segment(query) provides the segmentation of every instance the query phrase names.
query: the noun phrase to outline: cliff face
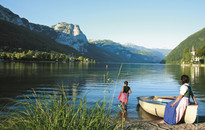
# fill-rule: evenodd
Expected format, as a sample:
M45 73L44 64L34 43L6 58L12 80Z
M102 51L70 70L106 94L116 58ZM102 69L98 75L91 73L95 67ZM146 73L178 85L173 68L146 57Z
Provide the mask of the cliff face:
M86 37L80 29L78 25L68 24L64 22L60 22L62 23L59 23L51 27L56 31L57 35L58 36L54 39L58 42L62 44L65 44L71 46L77 50L83 53L87 52L86 46L88 46L88 41Z
M88 41L86 37L80 29L78 25L68 24L64 22L59 23L51 27L37 24L31 23L26 19L25 18L21 18L16 14L15 14L8 9L0 5L0 19L3 20L16 24L16 25L25 27L33 31L35 31L43 34L53 39L59 43L63 44L68 45L74 48L83 54L86 52L87 52Z

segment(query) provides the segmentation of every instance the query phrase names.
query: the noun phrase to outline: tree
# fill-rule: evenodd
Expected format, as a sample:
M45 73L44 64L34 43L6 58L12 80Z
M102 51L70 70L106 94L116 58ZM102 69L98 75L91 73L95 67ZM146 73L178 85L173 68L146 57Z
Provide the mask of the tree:
M205 56L205 45L201 47L196 50L196 56L200 57Z
M61 53L59 57L59 60L62 61L66 59L66 55Z
M69 56L68 58L67 54L65 60L68 61L69 61Z
M34 51L33 50L29 50L26 54L26 59L32 59L34 54Z
M14 57L18 60L21 59L21 54L20 53L16 53Z
M79 56L78 59L79 61L83 61L83 56Z
M24 59L26 55L25 56L25 52L24 50L21 54L21 59Z
M52 53L50 53L50 60L54 60L54 54Z
M8 58L5 52L3 52L2 51L1 56L3 59L7 59Z
M11 59L11 53L6 53L8 59Z
M13 52L11 55L11 60L14 60L15 58L15 54Z
M39 60L41 60L41 52L37 51L36 53L35 51L34 57Z
M48 53L46 52L42 52L42 59L44 60L48 59Z
M86 58L83 58L83 62L85 63L86 62Z
M69 59L70 61L74 61L75 59L75 57L70 57Z
M184 51L183 55L182 62L188 62L189 63L191 61L192 55L189 49L187 48L185 48Z
M60 60L59 59L59 54L56 54L55 57L56 61Z

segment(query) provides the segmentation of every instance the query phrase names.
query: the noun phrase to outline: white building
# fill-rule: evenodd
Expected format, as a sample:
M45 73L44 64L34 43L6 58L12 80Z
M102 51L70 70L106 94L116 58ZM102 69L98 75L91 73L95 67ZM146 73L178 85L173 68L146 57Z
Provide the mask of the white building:
M191 50L192 57L192 61L195 62L199 62L200 61L200 57L196 57L195 54L196 54L195 51L194 46L192 46L192 52Z

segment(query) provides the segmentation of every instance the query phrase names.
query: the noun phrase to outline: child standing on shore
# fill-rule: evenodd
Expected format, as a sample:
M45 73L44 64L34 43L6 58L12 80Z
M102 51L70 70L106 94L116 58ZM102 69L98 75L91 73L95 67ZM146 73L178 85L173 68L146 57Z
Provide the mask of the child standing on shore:
M122 90L119 96L118 97L119 101L123 103L122 104L123 110L127 110L127 105L129 94L131 94L131 90L129 86L128 85L128 81L125 81L124 83L124 87L123 85Z

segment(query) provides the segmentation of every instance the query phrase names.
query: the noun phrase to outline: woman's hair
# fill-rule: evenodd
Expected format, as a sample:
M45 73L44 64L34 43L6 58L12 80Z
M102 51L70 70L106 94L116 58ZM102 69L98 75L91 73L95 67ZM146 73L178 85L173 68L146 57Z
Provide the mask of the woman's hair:
M128 85L128 81L124 81L124 84Z
M185 75L182 75L181 78L183 85L185 83L189 83L189 76Z

